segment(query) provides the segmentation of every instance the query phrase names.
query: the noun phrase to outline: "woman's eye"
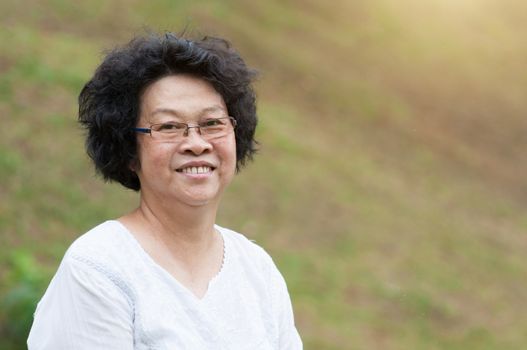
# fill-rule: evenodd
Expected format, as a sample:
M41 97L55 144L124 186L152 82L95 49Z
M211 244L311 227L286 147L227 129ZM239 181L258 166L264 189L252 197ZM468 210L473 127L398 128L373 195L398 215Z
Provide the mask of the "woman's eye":
M206 120L203 124L203 126L208 127L212 126L216 126L223 125L224 124L222 120L218 119L208 119L210 120Z
M161 131L166 130L173 130L180 129L184 128L183 124L167 123L159 125L158 129Z

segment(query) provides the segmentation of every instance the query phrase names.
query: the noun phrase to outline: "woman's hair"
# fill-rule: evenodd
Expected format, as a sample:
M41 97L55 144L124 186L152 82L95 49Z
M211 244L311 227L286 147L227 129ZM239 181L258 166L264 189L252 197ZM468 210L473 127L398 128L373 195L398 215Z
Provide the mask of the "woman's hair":
M249 68L228 41L219 38L205 37L200 40L190 40L168 33L161 36L155 34L135 38L123 47L119 47L108 53L90 81L86 83L79 96L79 122L87 130L86 143L87 152L93 161L98 172L108 181L117 181L126 187L138 191L140 187L139 179L130 165L137 161L137 146L135 128L140 112L140 98L146 87L164 77L175 74L190 74L209 82L223 98L230 116L236 119L235 137L236 141L237 172L256 152L254 134L257 122L255 94L251 85L256 75L255 71Z

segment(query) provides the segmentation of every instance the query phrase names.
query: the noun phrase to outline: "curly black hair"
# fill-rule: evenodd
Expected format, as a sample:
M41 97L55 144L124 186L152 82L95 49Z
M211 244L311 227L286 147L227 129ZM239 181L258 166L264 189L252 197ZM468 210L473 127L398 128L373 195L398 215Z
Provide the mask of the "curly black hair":
M130 167L137 159L137 139L134 131L140 112L140 98L146 87L165 76L176 74L190 74L209 82L223 98L230 116L236 119L235 137L236 141L237 171L251 159L256 150L254 135L257 122L255 93L251 85L256 76L256 71L248 67L240 56L231 46L229 42L221 38L205 37L199 40L190 40L172 33L163 35L151 34L135 38L123 47L119 47L109 52L79 95L79 122L87 130L86 141L86 149L96 168L106 181L117 181L128 188L138 191L141 186L138 176Z

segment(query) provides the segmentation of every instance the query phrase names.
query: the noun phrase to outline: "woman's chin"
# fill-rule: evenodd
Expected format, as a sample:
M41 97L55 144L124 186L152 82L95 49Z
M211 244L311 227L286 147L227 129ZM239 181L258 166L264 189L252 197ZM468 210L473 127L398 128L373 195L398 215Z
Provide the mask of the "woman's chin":
M192 207L199 207L208 205L213 204L218 202L220 195L219 193L215 191L212 193L207 191L203 192L195 192L187 193L183 196L179 196L176 201L186 204Z

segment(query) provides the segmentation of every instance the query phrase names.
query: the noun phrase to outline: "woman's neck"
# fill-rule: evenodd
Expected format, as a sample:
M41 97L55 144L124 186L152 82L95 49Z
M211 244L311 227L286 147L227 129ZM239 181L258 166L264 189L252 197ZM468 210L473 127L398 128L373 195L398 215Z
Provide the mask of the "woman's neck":
M147 253L162 267L200 299L207 290L209 281L220 271L224 258L224 244L222 236L216 232L214 226L217 209L217 205L212 206L192 207L184 206L180 203L174 203L169 210L160 204L153 206L142 198L139 206L136 210L118 219L128 229Z
M205 254L219 241L214 227L218 204L213 203L202 206L190 206L180 203L172 203L166 206L162 200L151 200L141 197L139 208L119 219L132 233L148 252L150 246L154 252L159 252L159 244L165 247L170 255L179 260L188 260L188 263L192 263L193 258L198 259L201 255Z

